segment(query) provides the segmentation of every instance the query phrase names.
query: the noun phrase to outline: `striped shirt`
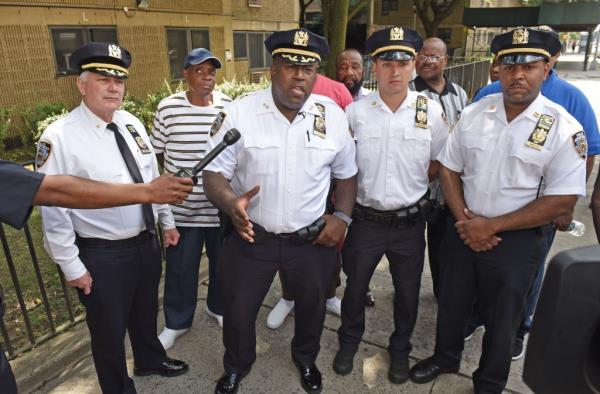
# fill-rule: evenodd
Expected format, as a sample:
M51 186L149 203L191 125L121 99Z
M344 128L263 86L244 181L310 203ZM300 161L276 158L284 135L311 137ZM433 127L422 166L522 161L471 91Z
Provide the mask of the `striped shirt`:
M191 104L188 100L185 92L176 93L162 100L158 106L151 135L151 141L157 154L164 154L164 166L166 172L175 173L182 168L191 169L205 156L210 127L216 116L231 99L220 92L213 91L213 105L202 107ZM198 182L191 194L180 204L170 205L177 226L190 227L219 227L218 210L207 199L203 190L201 174L198 174Z

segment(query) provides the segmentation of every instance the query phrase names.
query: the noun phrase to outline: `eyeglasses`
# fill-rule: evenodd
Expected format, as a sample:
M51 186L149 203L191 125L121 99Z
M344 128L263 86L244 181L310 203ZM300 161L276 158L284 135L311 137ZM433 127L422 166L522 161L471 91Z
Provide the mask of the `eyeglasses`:
M418 61L424 62L428 61L432 63L436 63L440 61L444 56L432 56L418 55L417 58Z

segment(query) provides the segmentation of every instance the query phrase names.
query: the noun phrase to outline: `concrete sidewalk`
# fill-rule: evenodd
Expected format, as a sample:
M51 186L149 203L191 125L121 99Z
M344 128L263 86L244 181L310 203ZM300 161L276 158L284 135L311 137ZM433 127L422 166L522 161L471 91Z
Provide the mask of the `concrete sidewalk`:
M399 386L393 385L387 380L388 358L386 350L389 336L393 329L392 309L393 287L385 258L378 267L371 283L376 299L376 307L367 309L367 324L365 336L356 359L354 372L346 377L339 377L332 370L332 361L337 348L336 331L340 324L340 319L328 314L321 342L321 352L317 363L323 373L324 393L454 393L473 393L471 374L476 369L481 349L482 332L478 332L466 343L460 374L443 375L430 384L416 385L410 382ZM220 329L215 321L204 313L207 285L202 284L195 321L191 331L179 340L168 355L188 361L192 369L185 375L170 379L152 377L134 378L139 393L212 393L217 380L223 372L222 362L223 350ZM297 371L290 358L290 343L293 333L294 319L291 315L281 329L273 331L266 328L266 317L281 295L277 278L260 311L257 321L257 360L251 372L243 381L239 393L303 393ZM79 355L66 362L55 366L55 370L45 378L45 383L33 392L42 393L70 393L85 394L100 393L89 349L86 326L80 325L68 340L61 336L18 359L11 362L18 377L26 374L29 369L58 352ZM436 304L433 295L427 260L423 274L418 321L412 339L411 364L432 354L435 338ZM574 217L583 222L587 229L584 237L576 238L564 233L558 233L549 257L560 251L577 247L597 244L589 206L591 191L599 167L597 162L588 185L588 197L579 200ZM579 72L570 67L559 67L559 74L580 87L588 97L598 113L600 109L600 93L600 71ZM521 380L523 359L513 363L507 389L507 393L532 393ZM578 62L577 55L566 55L560 58L563 64ZM133 370L131 353L128 348L130 372ZM159 317L159 330L163 327L162 311ZM343 296L343 285L338 291L339 296Z

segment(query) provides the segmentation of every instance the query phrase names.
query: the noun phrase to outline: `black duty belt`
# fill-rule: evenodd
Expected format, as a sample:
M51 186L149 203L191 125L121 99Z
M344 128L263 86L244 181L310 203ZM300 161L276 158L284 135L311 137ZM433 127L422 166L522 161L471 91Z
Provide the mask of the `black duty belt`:
M134 246L141 244L145 242L154 236L153 234L146 230L145 230L135 236L130 238L119 240L109 240L98 238L86 238L78 236L76 238L76 242L80 247L97 248L112 248Z
M276 240L282 240L289 241L294 244L304 244L315 240L318 236L320 232L325 226L326 221L321 217L308 226L300 229L298 231L290 233L275 233L269 232L259 225L253 222L254 238L255 244L259 244L269 239Z
M388 211L383 211L358 204L355 204L353 215L353 219L371 221L379 224L395 226L409 226L418 223L424 223L428 217L430 212L429 191L425 195L414 204L410 206L396 210Z

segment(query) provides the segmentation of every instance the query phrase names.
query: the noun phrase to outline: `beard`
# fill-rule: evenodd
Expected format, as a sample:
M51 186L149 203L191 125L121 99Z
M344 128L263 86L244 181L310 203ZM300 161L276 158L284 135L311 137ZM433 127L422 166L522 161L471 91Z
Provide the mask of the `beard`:
M364 79L362 77L360 80L355 82L351 85L350 86L346 85L347 88L353 97L360 91Z

